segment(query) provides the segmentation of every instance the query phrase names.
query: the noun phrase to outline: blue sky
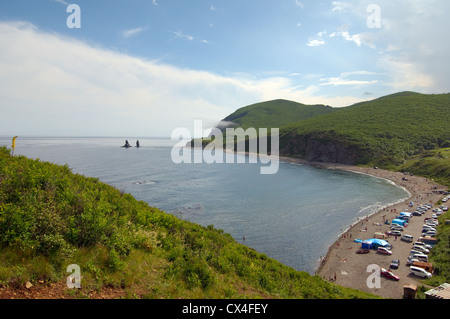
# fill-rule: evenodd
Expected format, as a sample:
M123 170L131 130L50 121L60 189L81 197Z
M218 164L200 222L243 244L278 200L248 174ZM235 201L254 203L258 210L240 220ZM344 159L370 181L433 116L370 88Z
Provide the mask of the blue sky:
M2 116L0 135L150 136L170 136L171 131L179 127L191 128L195 119L203 119L205 127L212 126L239 107L267 100L281 98L308 104L320 103L340 107L404 90L411 90L424 93L449 93L450 73L448 59L450 46L448 40L450 1L442 0L419 1L415 0L327 1L290 0L77 0L70 2L63 0L3 0L0 5L0 109ZM73 12L66 12L72 2L80 7L80 28L68 28L67 19Z

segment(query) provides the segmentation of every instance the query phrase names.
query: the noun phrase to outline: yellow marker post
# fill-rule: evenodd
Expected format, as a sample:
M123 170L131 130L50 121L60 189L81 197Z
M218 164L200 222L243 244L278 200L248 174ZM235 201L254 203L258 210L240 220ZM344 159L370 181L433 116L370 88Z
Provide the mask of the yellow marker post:
M12 155L14 155L14 153L16 142L15 142L17 137L19 136L15 136L14 138L13 136L12 143Z

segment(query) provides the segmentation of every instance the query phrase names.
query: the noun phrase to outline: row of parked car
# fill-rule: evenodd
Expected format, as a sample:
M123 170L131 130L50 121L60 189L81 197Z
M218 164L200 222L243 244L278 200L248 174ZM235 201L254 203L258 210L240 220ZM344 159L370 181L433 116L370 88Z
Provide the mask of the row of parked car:
M398 224L392 224L390 227L390 235L399 236L401 240L410 243L414 242L406 263L410 268L411 274L423 278L430 278L432 275L432 264L428 262L428 256L433 246L427 243L433 241L437 234L437 226L439 225L438 216L449 209L445 206L442 205L438 208L433 209L433 214L431 218L425 218L420 240L414 241L414 237L408 234L404 234L405 226ZM421 216L431 209L433 205L427 204L417 206L417 209L412 213L403 213L395 218L404 220L408 222L414 216ZM398 259L393 259L388 270L384 269L381 270L381 275L389 279L398 281L399 277L392 272L391 269L398 269L400 262ZM383 249L379 248L379 253L388 255L393 254L387 249Z
M428 256L433 246L427 243L427 238L432 238L436 237L437 233L437 226L439 225L438 216L442 214L443 210L447 208L442 206L439 208L433 209L433 214L431 218L425 218L424 223L422 227L422 231L421 236L422 240L414 242L413 246L407 259L407 263L410 267L410 270L412 274L418 277L425 278L432 278L432 264L428 262ZM423 212L431 209L431 205L426 205L418 207L418 212ZM410 238L406 236L404 240L402 236L402 240L409 242Z

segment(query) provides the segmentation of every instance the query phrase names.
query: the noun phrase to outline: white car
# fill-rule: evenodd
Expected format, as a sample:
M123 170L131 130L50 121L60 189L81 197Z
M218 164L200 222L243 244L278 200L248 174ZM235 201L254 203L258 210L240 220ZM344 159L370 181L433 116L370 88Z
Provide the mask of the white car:
M410 252L409 256L412 258L414 255L418 254L422 254L422 252L417 250L412 249Z
M428 257L427 255L423 253L418 253L420 254L414 254L412 257L411 255L411 259L417 259L422 262L428 262Z
M422 233L422 236L427 237L425 236L432 237L436 237L437 233L436 232L428 231L429 232Z
M423 242L417 241L414 243L414 247L417 246L421 246L429 250L433 249L432 248L432 246L425 243Z
M439 225L439 221L435 219L429 219L425 221L426 225L430 225L436 227Z
M402 235L401 231L395 230L391 232L391 235L394 236L401 236Z
M433 275L424 269L419 267L414 266L410 266L410 272L416 276L424 278L431 278L432 276Z
M406 234L404 234L401 238L402 241L408 242L412 242L413 240L413 236Z
M428 254L430 251L426 248L424 246L418 245L414 245L413 248L414 250L421 251L423 253Z

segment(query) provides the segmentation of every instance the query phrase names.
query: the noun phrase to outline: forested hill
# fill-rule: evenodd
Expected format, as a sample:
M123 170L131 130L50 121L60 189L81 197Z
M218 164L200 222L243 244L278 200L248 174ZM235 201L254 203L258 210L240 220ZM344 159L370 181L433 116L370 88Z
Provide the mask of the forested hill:
M260 103L241 108L223 120L228 124L233 121L234 126L246 128L250 127L261 128L280 127L280 155L297 157L312 161L352 164L362 164L383 166L400 165L410 157L427 151L450 146L450 130L447 126L450 122L450 94L429 95L412 92L401 92L342 108L333 108L322 105L305 105L291 101L277 100Z
M282 130L281 142L283 155L298 155L312 161L337 162L349 164L398 165L411 156L429 150L445 147L450 147L450 131L448 127L450 120L450 94L428 95L409 92L403 92L347 107L334 112L287 125Z
M275 100L253 104L239 109L222 120L223 126L236 127L241 127L245 129L250 127L261 128L278 128L286 125L290 123L303 120L319 115L330 113L336 110L328 106L322 105L307 105L291 101L279 99L280 100Z

